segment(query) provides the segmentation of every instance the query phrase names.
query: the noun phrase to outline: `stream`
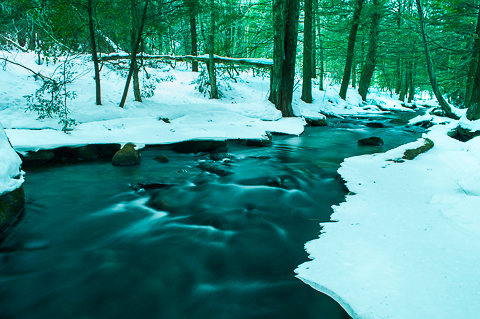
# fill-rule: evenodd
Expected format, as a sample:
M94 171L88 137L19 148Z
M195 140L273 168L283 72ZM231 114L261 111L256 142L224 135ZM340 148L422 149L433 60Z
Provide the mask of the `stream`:
M320 230L319 223L329 221L332 206L342 202L347 191L336 172L345 157L381 152L415 140L420 136L419 130L388 122L394 118L406 118L405 114L331 120L329 127L308 127L301 136L274 135L271 147L248 147L231 141L222 161L213 162L208 153L182 154L160 146L151 146L142 150L142 162L137 166L115 167L107 160L48 164L26 167L25 191L27 195L27 205L20 221L0 238L0 319L76 318L80 319L121 318L226 318L230 319L271 318L350 318L333 299L314 290L294 277L294 269L309 258L302 246L308 241L318 237ZM386 143L382 146L357 146L357 139L379 135ZM163 183L164 188L151 190L134 190L130 185L146 181ZM201 163L223 168L224 177L199 169ZM389 125L387 128L368 128L364 123L372 120ZM160 154L168 156L169 163L159 163L153 159Z

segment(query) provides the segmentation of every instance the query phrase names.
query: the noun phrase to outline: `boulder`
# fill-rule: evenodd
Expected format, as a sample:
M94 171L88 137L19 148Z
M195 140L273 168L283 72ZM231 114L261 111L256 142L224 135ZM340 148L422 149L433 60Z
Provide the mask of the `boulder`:
M174 150L183 153L192 153L207 152L211 152L221 147L225 147L227 144L226 140L221 141L215 140L191 140L187 141L172 144Z
M358 145L363 146L381 146L385 143L384 142L380 137L369 137L367 138L358 140Z
M25 196L23 186L9 193L4 194L0 196L0 233L4 231L15 222L18 217L22 211L25 205Z
M159 162L161 163L165 163L169 162L169 158L165 155L158 155L160 156L156 156L154 159L154 160Z
M134 165L139 163L141 159L141 155L139 151L135 149L135 145L131 143L127 143L123 148L116 152L112 159L112 164L116 166L125 166Z

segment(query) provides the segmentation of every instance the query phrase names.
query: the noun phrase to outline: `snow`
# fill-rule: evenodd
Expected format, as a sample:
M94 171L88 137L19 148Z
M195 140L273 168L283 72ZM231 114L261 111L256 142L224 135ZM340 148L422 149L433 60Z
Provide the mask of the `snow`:
M8 193L18 188L22 185L24 181L22 172L20 171L21 159L17 154L12 148L0 122L0 196L6 193Z
M477 318L480 311L480 288L476 279L480 276L480 191L480 137L463 143L448 137L447 132L457 126L457 120L447 125L436 125L424 137L432 140L435 144L434 148L411 161L397 163L390 160L401 159L405 150L423 145L423 139L381 154L360 156L346 159L339 171L352 195L347 196L346 202L334 207L333 222L323 224L320 238L307 243L305 247L312 260L299 266L296 271L297 277L314 288L333 297L346 309L353 318Z
M423 145L423 139L382 154L346 158L339 171L351 193L341 205L333 207L332 222L322 224L322 235L305 245L312 260L300 265L296 271L299 279L336 299L353 318L474 318L480 311L480 288L476 280L480 275L480 216L477 208L480 204L480 136L464 144L445 135L457 125L480 131L480 121L470 122L465 117L465 111L453 110L463 117L458 121L438 117L429 113L410 122L429 120L436 124L424 137L434 141L434 148L410 161L398 161L406 149ZM269 78L244 72L232 79L218 79L224 97L219 100L210 100L196 89L195 81L201 75L188 71L185 63L176 63L174 70L166 63L158 69L147 68L148 73L159 80L153 96L140 103L134 101L131 89L124 108L118 108L124 85L124 78L106 65L102 68L102 106L95 105L93 72L89 55L73 58L73 65L78 77L67 89L77 92L77 98L68 102L70 115L78 124L68 134L62 133L58 118L38 120L36 113L26 112L25 95L34 93L41 85L41 80L35 81L31 72L5 62L0 79L0 121L5 130L0 125L0 194L20 186L24 178L14 179L19 173L20 160L8 143L5 132L15 149L22 153L43 149L101 143L136 143L138 148L148 144L165 144L194 139L266 139L268 131L297 135L302 133L307 119L322 119L326 115L338 117L391 111L413 112L397 101L396 97L384 92L371 92L365 104L354 89L349 88L346 102L338 97L338 86L328 83L326 91L313 90L313 104L301 102L301 90L295 90L292 104L296 118L282 118L280 112L268 101ZM0 56L22 64L37 72L51 76L57 66L53 62L37 65L35 54L0 51ZM417 101L418 106L435 107L434 101Z
M164 63L159 69L147 68L148 73L159 80L153 96L140 103L134 101L131 89L124 108L118 107L123 91L125 81L116 70L109 69L107 65L102 68L101 80L102 86L102 106L95 105L93 73L92 63L88 54L72 58L72 71L76 72L76 80L67 88L77 94L76 98L68 102L70 117L76 120L77 124L69 134L62 133L58 118L37 119L37 113L25 111L27 105L23 96L34 93L41 85L41 81L33 78L33 72L6 62L0 82L0 119L13 146L20 153L68 146L72 147L90 144L116 143L165 144L194 139L267 139L267 132L300 135L306 123L304 118L315 119L326 118L323 114L352 115L367 112L384 113L371 105L363 105L357 91L349 89L347 101L341 100L333 85L326 91L313 90L314 103L307 104L300 100L301 90L295 91L293 106L297 118L282 118L281 113L268 101L269 89L269 78L243 73L234 80L228 78L218 81L224 96L221 100L211 100L197 90L195 82L200 74L188 71L185 63L177 63L175 69ZM60 65L45 61L38 66L38 57L31 53L0 51L0 57L19 63L46 76L54 77L56 68ZM381 101L399 110L412 112L385 94L371 94L370 99ZM266 59L249 59L267 63ZM168 119L170 123L165 123L162 119Z

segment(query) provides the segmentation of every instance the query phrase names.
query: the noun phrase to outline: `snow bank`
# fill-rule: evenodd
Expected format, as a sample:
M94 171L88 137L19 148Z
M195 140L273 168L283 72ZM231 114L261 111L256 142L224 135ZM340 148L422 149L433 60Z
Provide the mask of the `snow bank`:
M0 122L0 196L4 194L12 191L18 188L22 185L24 180L20 170L21 160L17 154L12 148L4 131L2 124Z
M477 318L480 311L480 289L477 280L480 276L480 195L480 137L463 143L449 137L445 134L458 124L454 122L446 125L436 125L426 136L435 142L434 148L412 160L398 163L390 160L402 158L404 150L420 146L423 140L408 144L382 154L360 156L346 159L339 170L352 194L346 197L346 202L334 207L331 223L323 223L320 238L307 243L305 247L312 260L299 266L296 271L297 277L314 288L329 295L339 302L353 318Z

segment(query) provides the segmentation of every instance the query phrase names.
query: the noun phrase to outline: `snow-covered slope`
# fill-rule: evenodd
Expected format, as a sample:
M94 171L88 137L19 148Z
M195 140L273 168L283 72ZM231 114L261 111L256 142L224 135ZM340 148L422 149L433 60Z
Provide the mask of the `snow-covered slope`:
M297 277L314 288L331 296L341 304L353 318L464 318L477 318L480 311L480 287L477 279L480 275L480 137L463 143L448 137L445 133L457 125L456 121L447 125L436 125L426 136L435 143L434 148L412 160L399 163L390 160L400 159L406 149L418 147L422 142L414 142L382 154L360 156L346 159L339 171L353 195L347 196L346 201L335 208L331 219L338 222L323 224L321 237L306 244L306 249L312 260L303 264L296 270Z
M8 140L1 123L0 124L0 195L10 192L20 187L24 180L20 170L21 160L17 154L12 148Z

